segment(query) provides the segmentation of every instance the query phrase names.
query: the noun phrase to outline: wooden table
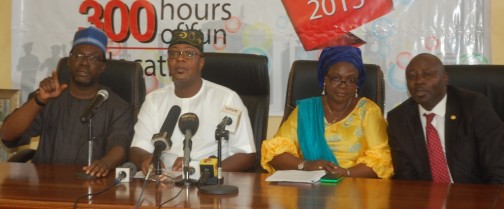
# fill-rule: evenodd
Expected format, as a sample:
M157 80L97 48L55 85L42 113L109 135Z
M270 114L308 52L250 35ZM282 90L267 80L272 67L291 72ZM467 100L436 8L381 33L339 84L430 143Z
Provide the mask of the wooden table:
M184 188L176 187L173 183L157 184L151 181L147 182L140 208L157 208L159 204L175 196L180 191L183 192L177 197L163 206L167 208L362 208L381 209L394 208L405 209L428 208L440 208L444 203L447 208L465 209L479 209L504 208L504 194L501 186L492 185L446 184L434 184L427 182L399 181L372 179L346 178L338 184L319 184L271 183L265 182L266 174L244 173L224 173L225 183L239 187L239 193L234 195L211 195L200 193L196 187ZM78 180L73 175L81 170L79 166L47 165L36 165L29 163L0 163L0 208L71 208L76 198L89 192L96 192L111 184L114 176L93 180ZM78 208L134 208L141 191L143 180L137 179L131 182L118 185L105 192L90 199L86 198L79 201Z

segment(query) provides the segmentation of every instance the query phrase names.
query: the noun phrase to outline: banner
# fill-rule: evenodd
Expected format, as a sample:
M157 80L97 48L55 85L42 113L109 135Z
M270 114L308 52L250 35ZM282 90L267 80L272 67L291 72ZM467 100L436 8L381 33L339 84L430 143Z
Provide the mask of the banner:
M352 40L362 40L368 43L359 46L363 52L364 62L380 65L387 81L385 113L407 98L404 70L411 57L422 52L432 53L438 56L447 64L479 64L490 63L489 3L485 0L447 1L381 0L377 1L355 0L285 0L281 1L261 0L248 1L224 0L89 0L82 1L56 0L47 1L28 0L12 0L12 74L13 87L22 89L22 101L26 100L28 93L36 89L40 81L54 70L59 59L68 55L75 30L92 25L105 29L110 38L107 58L133 60L143 65L147 91L151 91L170 83L166 60L166 49L171 39L171 31L177 29L201 29L205 35L205 51L259 54L268 56L271 87L270 115L282 115L289 71L294 60L317 60L320 50L311 50L331 44L310 36L309 24L298 22L296 12L303 12L309 15L322 15L331 22L319 31L329 34L335 31L329 27L337 24L348 29L345 35ZM295 10L298 6L312 9L301 11ZM334 12L338 18L323 15ZM354 9L361 5L369 10ZM313 5L320 5L316 11ZM345 14L343 2L347 10Z
M288 15L301 42L305 50L322 49L329 46L342 45L352 45L357 47L366 43L349 32L364 24L382 16L391 11L393 7L392 0L382 0L368 1L362 0L354 1L347 1L350 3L348 6L346 0L324 0L320 1L292 0L282 0Z

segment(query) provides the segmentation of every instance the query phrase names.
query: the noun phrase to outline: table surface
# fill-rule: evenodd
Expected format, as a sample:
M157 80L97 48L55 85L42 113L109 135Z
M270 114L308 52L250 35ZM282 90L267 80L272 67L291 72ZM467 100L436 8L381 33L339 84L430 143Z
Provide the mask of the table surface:
M431 208L451 208L462 209L466 208L479 209L504 208L504 195L502 186L494 185L448 184L436 184L428 182L351 178L346 178L337 184L272 183L264 181L269 174L259 173L231 173L224 173L225 185L233 185L239 187L239 193L230 195L213 195L202 193L194 185L188 188L176 186L173 182L157 184L153 181L147 181L140 208L158 208L160 204L174 197L176 197L162 206L166 208L373 208L398 208L402 209ZM55 165L37 165L29 163L2 163L0 165L0 208L71 208L77 198L88 193L101 191L113 182L113 175L95 180L83 180L75 178L74 174L81 171L79 166ZM135 179L130 182L117 185L102 193L91 198L84 198L79 201L77 208L135 208L137 199L142 191L143 179Z

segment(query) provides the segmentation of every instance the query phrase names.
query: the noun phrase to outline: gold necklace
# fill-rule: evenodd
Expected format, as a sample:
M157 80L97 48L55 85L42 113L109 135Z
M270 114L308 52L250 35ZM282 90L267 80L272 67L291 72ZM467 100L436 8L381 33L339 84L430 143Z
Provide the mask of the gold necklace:
M335 118L331 123L332 124L333 124L347 111L350 104L352 100L352 97L347 104L347 105L343 111L336 117ZM327 109L328 109L330 115L333 116L332 110L331 109L329 105L328 104L327 95L325 98L326 102L325 104Z

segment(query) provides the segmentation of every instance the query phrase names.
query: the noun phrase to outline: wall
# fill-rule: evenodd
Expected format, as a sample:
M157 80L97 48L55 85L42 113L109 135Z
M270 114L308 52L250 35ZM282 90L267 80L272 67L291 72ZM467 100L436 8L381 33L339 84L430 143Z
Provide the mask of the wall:
M504 1L500 0L491 0L491 25L492 31L491 35L492 49L492 64L504 64L504 28L501 21L504 19L504 13L501 12L504 11Z
M496 0L491 0L491 19L492 33L491 37L492 41L492 64L504 64L504 28L499 20L504 19L504 13L498 11L504 11L504 1ZM10 50L1 50L0 57L0 88L10 88L11 86L10 72L11 66ZM10 24L11 8L11 0L0 0L0 28L11 28ZM0 49L10 49L10 30L0 30ZM271 138L278 128L282 117L270 117L267 137Z
M11 27L10 21L11 19L11 0L0 0L0 28L3 30L0 30L0 50L0 66L0 89L4 88L11 88L11 79L10 77L11 61L10 47L11 45L10 41L11 31L7 29Z
M504 65L504 28L501 21L504 19L504 13L500 12L504 10L504 1L500 0L491 0L491 26L492 30L491 34L492 56L491 55L492 64L499 64ZM270 117L268 125L268 129L267 138L271 138L276 132L280 124L282 117Z

